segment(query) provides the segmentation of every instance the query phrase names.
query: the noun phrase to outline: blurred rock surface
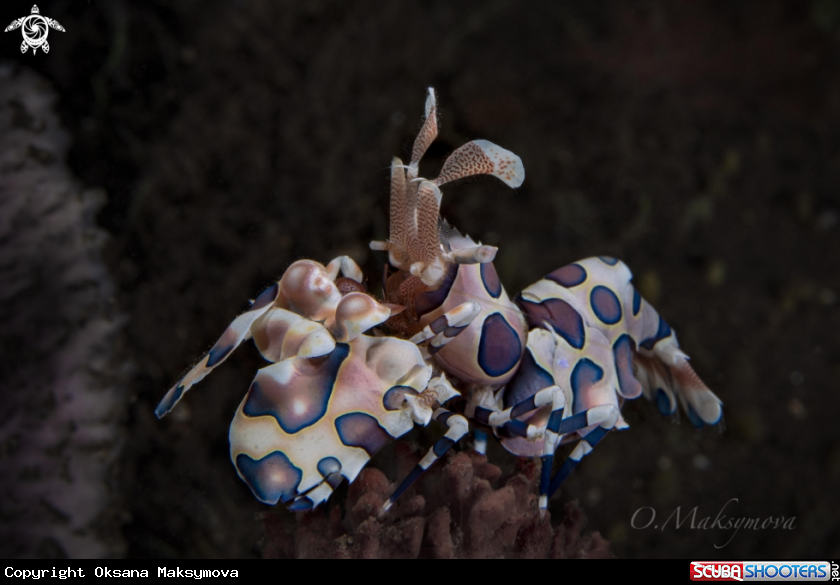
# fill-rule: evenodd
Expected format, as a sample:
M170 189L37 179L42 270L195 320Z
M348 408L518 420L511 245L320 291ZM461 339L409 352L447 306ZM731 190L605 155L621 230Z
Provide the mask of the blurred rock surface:
M96 226L95 215L105 201L104 193L85 189L64 164L70 140L53 111L57 97L50 85L37 74L16 66L0 63L0 352L0 391L3 407L0 411L0 558L42 557L98 558L120 556L124 550L114 470L120 448L125 401L115 358L121 321L113 305L113 285L99 254L108 241L105 232Z

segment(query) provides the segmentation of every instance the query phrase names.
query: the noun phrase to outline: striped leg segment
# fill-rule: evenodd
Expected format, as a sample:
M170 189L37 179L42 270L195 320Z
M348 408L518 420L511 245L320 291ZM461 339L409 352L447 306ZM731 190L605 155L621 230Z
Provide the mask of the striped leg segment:
M543 464L543 469L540 487L540 503L547 502L547 496L549 487L550 473L553 463L553 456L562 434L560 430L563 422L563 415L566 404L566 396L559 386L554 385L543 389L512 407L500 412L495 412L489 409L471 404L467 406L466 412L467 416L494 428L501 428L512 434L532 441L544 439ZM544 429L539 426L532 425L514 419L550 404L552 407L548 423ZM545 508L544 504L541 509Z
M566 404L566 396L558 386L554 385L543 389L532 396L509 408L502 411L496 411L470 403L466 406L465 413L468 417L493 428L501 429L513 435L532 441L543 439L546 435L546 429L553 429L559 426ZM544 428L534 425L515 419L549 404L553 405L548 427Z
M411 343L419 344L431 338L429 353L435 353L447 343L453 339L465 329L479 313L481 308L479 304L471 301L467 301L434 320L420 332L410 339Z
M474 439L474 443L473 447L475 451L482 455L486 455L487 442L488 440L487 433L482 430L478 429L474 429L473 433Z
M156 417L161 418L170 412L187 390L200 381L216 367L222 363L241 343L251 337L251 325L274 305L279 293L279 284L276 283L261 293L253 303L248 311L237 317L229 326L206 355L182 378L168 391L159 404L155 411Z
M555 426L559 426L566 403L565 395L559 386L553 385L543 389L510 408L500 411L495 411L471 403L467 405L465 413L468 417L493 428L518 428L519 425L506 426L510 423L515 422L526 425L520 421L513 420L549 404L553 405L549 428L555 420Z
M530 441L536 441L542 439L544 436L544 428L526 423L518 420L512 420L502 425L498 428L513 436L520 437Z
M548 492L548 497L551 497L579 463L583 457L589 454L593 449L612 428L599 427L588 434L576 447L571 454L551 480ZM540 506L542 510L546 506L541 497Z
M403 480L385 503L379 513L380 519L391 508L393 504L431 465L441 457L456 443L468 433L469 429L467 420L462 416L443 409L437 409L433 415L434 419L448 426L448 431L426 454L421 460Z
M547 506L550 474L553 465L554 455L563 433L560 430L563 422L563 415L565 404L565 395L559 388L555 386L556 390L552 394L552 410L545 430L544 443L544 448L542 458L542 470L540 486L540 510L541 518L543 517Z
M609 431L615 427L619 417L619 409L614 405L599 405L565 419L560 423L558 435L563 435L581 430L594 425L599 425L588 432L581 440L571 454L551 480L546 495L540 497L540 509L544 509L547 505L547 499L551 497L578 464L583 457L590 453ZM543 477L550 473L550 465L547 472L543 467Z

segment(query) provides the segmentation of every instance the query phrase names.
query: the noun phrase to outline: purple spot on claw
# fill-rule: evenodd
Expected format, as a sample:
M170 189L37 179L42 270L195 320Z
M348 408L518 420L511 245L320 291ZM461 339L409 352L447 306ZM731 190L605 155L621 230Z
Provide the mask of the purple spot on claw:
M429 324L430 329L436 334L442 331L448 327L448 321L446 316L441 316L436 319Z
M298 512L304 512L312 510L314 506L314 502L310 498L306 497L301 497L288 506L289 511Z
M544 278L551 280L564 287L569 288L576 286L584 282L587 278L587 274L584 268L577 264L570 264L552 272Z
M615 293L608 288L600 285L593 288L590 294L590 303L595 314L603 323L610 325L618 323L622 317L622 312L619 300Z
M588 358L582 358L577 363L571 374L570 382L574 397L575 404L579 403L580 395L603 378L603 369Z
M647 350L652 350L655 345L661 340L670 337L672 333L670 326L659 315L659 320L657 332L654 336L644 340L640 344L640 346Z
M261 293L256 299L254 303L250 308L249 311L253 311L261 309L268 305L269 303L273 303L277 296L279 288L278 282L274 284Z
M390 388L383 396L383 407L387 410L392 411L399 410L403 406L405 399L405 395L408 394L416 396L418 393L414 388L407 386L397 385Z
M349 345L340 342L329 356L317 366L296 371L286 380L278 380L271 370L274 366L260 370L254 380L243 405L243 413L250 417L273 416L284 431L289 434L293 434L316 423L326 413L339 368L350 352Z
M478 364L487 375L493 377L499 377L509 372L519 363L523 349L520 339L515 330L505 319L501 313L493 313L485 319L483 326L479 344L478 357Z
M394 439L380 425L374 417L364 413L355 412L343 415L337 418L335 422L335 427L343 444L364 449L371 457L385 445Z
M541 390L554 384L554 380L550 373L541 367L533 357L530 350L526 350L523 356L522 362L514 377L508 384L504 394L504 408L510 408L531 397Z
M566 301L555 298L547 299L539 304L525 300L518 296L517 301L522 308L527 318L529 328L546 327L546 323L559 335L575 349L581 349L585 342L585 333L583 320L579 313Z
M502 289L502 285L492 262L480 264L480 272L483 284L490 297L497 298L501 295Z
M257 499L264 503L273 505L281 500L285 502L291 499L295 496L302 477L302 471L293 465L286 455L278 450L256 461L246 454L240 454L236 456L235 464L242 478L251 489Z
M459 265L453 263L450 267L440 287L436 290L418 294L415 298L415 310L418 316L421 317L426 314L433 311L441 306L448 296L457 275Z
M639 397L642 391L641 385L635 377L633 373L633 355L635 348L635 344L628 334L622 334L616 341L613 346L613 350L616 370L619 384L619 391L622 396L629 399L634 399Z
M637 316L639 312L641 307L641 303L642 299L638 291L637 291L634 286L633 293L632 306L633 316Z
M325 457L320 460L317 466L319 473L325 478L331 474L340 472L342 468L341 463L334 457Z

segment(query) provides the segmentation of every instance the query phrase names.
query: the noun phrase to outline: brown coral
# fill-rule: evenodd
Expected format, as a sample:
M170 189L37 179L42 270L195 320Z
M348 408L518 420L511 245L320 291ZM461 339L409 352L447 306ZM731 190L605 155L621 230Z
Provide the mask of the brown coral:
M333 502L330 508L300 515L296 521L291 513L279 508L262 514L265 530L262 551L265 558L610 558L609 544L598 532L583 534L586 518L577 501L566 503L564 517L554 524L549 513L541 520L537 508L539 465L529 461L521 464L513 473L502 479L501 469L473 450L449 454L429 470L397 503L383 519L377 519L377 513L394 486L379 469L366 468L349 488L345 506ZM420 459L405 442L396 446L399 472L406 472Z

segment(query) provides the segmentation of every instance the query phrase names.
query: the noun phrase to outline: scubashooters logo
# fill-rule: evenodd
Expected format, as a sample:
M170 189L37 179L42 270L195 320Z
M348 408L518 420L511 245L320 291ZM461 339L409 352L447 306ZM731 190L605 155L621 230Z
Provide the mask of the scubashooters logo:
M690 580L695 581L790 581L801 582L834 580L831 576L831 565L837 565L826 561L692 561L690 568Z
M23 41L20 47L22 53L26 53L27 49L31 47L34 55L40 47L44 53L48 53L50 49L47 39L49 28L65 33L65 29L55 20L41 15L37 5L33 5L29 16L19 18L14 21L6 28L4 32L8 32L20 28L22 29Z

